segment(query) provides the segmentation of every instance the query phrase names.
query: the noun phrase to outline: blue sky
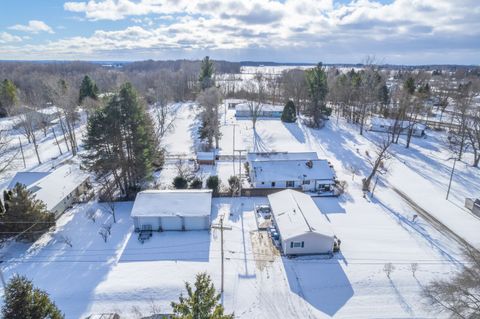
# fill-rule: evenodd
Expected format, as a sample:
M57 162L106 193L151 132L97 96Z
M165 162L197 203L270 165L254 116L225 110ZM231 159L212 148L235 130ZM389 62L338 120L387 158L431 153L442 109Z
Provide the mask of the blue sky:
M156 59L199 58L207 54L215 58L235 61L244 60L257 60L285 62L359 63L372 54L381 62L396 64L480 64L480 2L476 0L295 0L53 0L16 0L3 2L0 14L0 59L43 60L47 59L76 60L133 60Z

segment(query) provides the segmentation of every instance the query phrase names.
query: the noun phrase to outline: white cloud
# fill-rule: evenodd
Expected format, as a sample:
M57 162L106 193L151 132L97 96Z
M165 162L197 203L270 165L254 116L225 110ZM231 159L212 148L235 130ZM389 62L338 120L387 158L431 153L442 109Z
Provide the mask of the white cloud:
M359 62L366 54L374 54L392 63L401 58L419 59L419 53L425 53L425 57L467 54L473 57L480 47L480 7L477 0L413 0L398 0L385 4L372 0L353 0L345 5L331 0L119 0L85 0L64 3L65 10L78 13L73 17L90 20L127 20L136 25L113 31L98 30L89 35L61 39L39 45L20 47L26 54L32 52L69 56L75 54L77 58L87 58L93 56L111 56L121 52L132 58L139 56L152 57L156 54L161 57L170 56L183 57L208 51L219 52L242 59L249 53L249 58L287 59L295 54L297 60L310 61L330 56L337 62L345 61L344 56L349 56L349 62ZM279 52L276 57L271 52Z
M30 20L27 25L25 25L17 24L9 27L8 29L13 30L32 33L39 33L41 32L54 33L53 29L44 22L43 21L35 20Z
M0 32L0 43L5 43L18 42L22 41L22 38L18 36L16 36L6 32Z

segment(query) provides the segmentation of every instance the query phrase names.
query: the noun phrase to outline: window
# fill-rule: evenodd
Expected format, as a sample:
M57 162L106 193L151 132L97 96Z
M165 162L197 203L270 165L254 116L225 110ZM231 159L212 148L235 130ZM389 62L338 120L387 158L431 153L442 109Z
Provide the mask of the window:
M272 182L271 185L273 188L274 186L275 188L276 182Z
M303 248L304 246L304 241L300 242L293 242L292 240L290 247L293 248Z
M289 187L294 187L294 181L286 181L286 185L287 189Z
M304 180L303 183L305 185L309 185L310 184L310 180Z

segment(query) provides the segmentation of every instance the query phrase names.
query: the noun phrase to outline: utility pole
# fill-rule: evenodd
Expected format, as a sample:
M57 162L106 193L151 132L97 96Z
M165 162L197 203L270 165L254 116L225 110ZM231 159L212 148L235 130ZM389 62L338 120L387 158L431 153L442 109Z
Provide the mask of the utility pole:
M453 178L454 173L457 160L457 158L454 158L454 161L453 166L451 172L448 188L446 198L446 200L448 200L450 191Z
M235 174L235 128L236 124L235 123L231 125L233 125L233 139L232 148L232 152L233 160L232 158L233 167L233 171Z
M223 294L224 290L224 243L223 234L224 230L223 225L223 220L224 216L222 215L220 218L220 222L221 240L221 294Z
M235 152L239 152L239 176L238 174L239 182L239 196L241 196L242 186L242 152L246 152L246 150L234 150L234 154Z
M24 166L24 168L26 168L26 164L24 154L22 143L20 138L19 136L19 140L21 152Z

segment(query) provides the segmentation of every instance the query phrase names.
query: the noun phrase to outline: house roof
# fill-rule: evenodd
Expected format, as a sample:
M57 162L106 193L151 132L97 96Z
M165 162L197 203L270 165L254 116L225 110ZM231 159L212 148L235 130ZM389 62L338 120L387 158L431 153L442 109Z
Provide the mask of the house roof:
M8 188L14 187L17 182L23 184L31 191L35 194L36 198L42 200L46 205L48 210L52 210L56 206L68 195L73 192L76 188L88 179L88 174L81 170L78 165L70 164L65 164L50 172L21 172L17 173L9 184Z
M186 216L190 217L199 216L209 216L211 212L212 190L147 190L138 193L133 206L131 214L132 217L150 217L173 216Z
M249 162L258 161L263 161L286 160L314 160L318 159L317 152L292 152L294 153L286 152L249 152L247 155L247 159Z
M10 189L14 188L17 183L23 184L24 185L28 188L39 181L41 179L50 174L49 172L17 172L12 179L6 189Z
M260 109L262 112L269 111L283 112L284 106L282 105L262 104L261 103ZM238 111L250 111L250 107L249 107L248 103L240 103L235 106L235 110Z
M328 223L311 197L303 193L289 189L272 194L268 196L274 218L283 240L299 236L300 235L313 232L328 237L333 237L334 235L332 228Z
M285 160L263 161L255 161L251 163L253 170L255 181L263 181L267 182L276 181L287 181L310 180L325 180L333 182L335 175L327 160L322 160L318 159L316 160ZM311 161L311 168L306 164Z

